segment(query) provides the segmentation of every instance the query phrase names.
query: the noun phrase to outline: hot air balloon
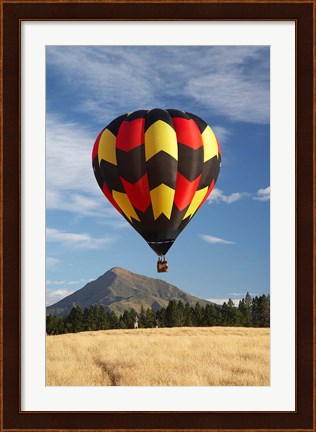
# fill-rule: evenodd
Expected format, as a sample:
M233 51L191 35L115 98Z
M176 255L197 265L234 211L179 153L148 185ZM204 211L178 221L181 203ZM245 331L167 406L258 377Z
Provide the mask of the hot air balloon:
M157 109L140 110L117 117L100 132L93 146L92 163L95 176L101 190L110 202L145 240L158 256L158 271L167 271L165 256L177 238L210 194L217 180L221 164L221 150L217 138L209 125L199 117L191 113L173 109Z

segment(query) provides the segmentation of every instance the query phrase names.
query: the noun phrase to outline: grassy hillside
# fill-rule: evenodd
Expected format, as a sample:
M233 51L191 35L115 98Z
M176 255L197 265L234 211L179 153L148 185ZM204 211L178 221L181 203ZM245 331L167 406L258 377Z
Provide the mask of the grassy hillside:
M54 336L47 336L46 369L47 373L46 384L52 386L94 386L98 385L135 386L264 386L270 385L270 329L255 328L212 327L204 328L176 328L98 331Z

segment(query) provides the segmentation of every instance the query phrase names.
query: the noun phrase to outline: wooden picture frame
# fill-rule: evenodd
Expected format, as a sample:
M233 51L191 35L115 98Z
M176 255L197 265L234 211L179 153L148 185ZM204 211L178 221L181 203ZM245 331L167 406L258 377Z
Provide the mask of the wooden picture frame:
M313 235L314 133L314 69L315 1L287 2L251 2L203 1L115 2L30 2L1 0L2 47L2 140L1 201L2 205L1 236L2 253L1 272L1 287L2 291L1 314L2 319L1 336L2 369L1 380L2 405L1 414L1 430L180 430L316 430L314 414L315 386L315 354L313 343L315 321L313 313L314 300L313 293L314 285L313 262L314 240ZM62 20L72 20L205 20L290 20L296 23L296 224L296 412L140 412L24 412L20 411L21 387L21 303L20 299L21 279L21 170L20 159L20 47L19 32L21 20Z

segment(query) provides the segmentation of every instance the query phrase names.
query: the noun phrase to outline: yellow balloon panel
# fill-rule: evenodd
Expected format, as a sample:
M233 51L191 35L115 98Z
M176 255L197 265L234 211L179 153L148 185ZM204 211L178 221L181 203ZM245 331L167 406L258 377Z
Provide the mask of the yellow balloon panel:
M149 127L145 134L145 156L147 161L152 157L161 151L163 151L171 155L174 159L178 160L178 147L176 134L173 128L164 121L158 120Z
M150 192L152 206L153 210L154 217L155 221L162 213L170 220L174 200L175 190L171 188L164 184L161 184Z
M99 164L100 164L102 159L115 165L117 165L116 150L116 136L112 134L111 130L105 129L100 139L98 152L98 156Z
M112 195L114 199L120 208L129 220L132 222L132 216L135 220L140 221L140 220L133 207L128 197L125 193L123 193L113 190Z
M202 189L197 191L196 192L186 213L183 219L188 218L186 217L191 216L196 212L204 198L208 190L208 187L206 187Z
M211 128L207 126L202 134L202 137L204 149L204 161L205 163L208 159L209 160L216 155L218 158L218 147L216 137L214 133Z

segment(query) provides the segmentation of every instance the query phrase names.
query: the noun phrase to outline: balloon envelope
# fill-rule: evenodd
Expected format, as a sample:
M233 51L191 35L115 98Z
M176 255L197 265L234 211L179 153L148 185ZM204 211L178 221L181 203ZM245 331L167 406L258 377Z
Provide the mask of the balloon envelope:
M215 134L206 122L194 114L172 109L157 109L140 110L117 117L100 132L94 144L92 155L93 169L98 184L106 197L158 255L165 255L176 239L210 194L217 180L221 164L221 149Z

